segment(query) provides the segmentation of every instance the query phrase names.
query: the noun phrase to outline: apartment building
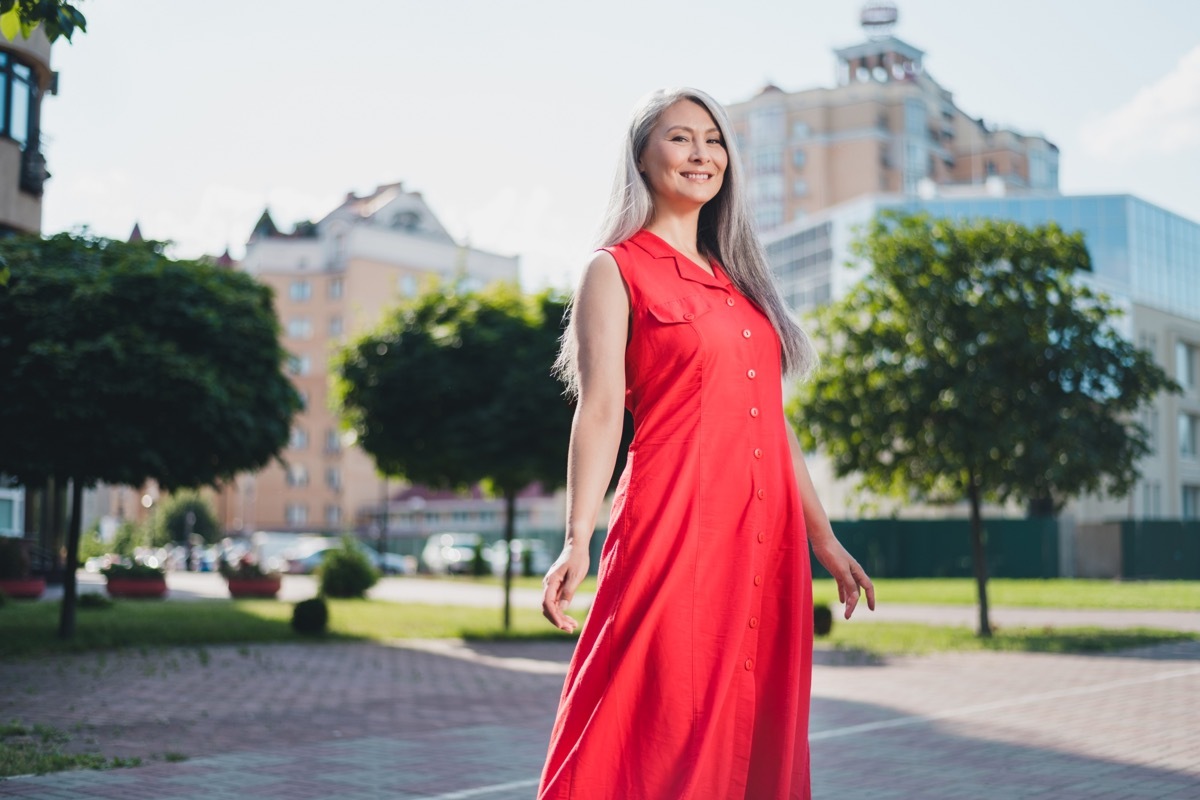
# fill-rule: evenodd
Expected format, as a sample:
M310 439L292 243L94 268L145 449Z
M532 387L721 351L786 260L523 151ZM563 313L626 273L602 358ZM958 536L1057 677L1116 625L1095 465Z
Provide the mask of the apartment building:
M454 240L419 194L398 183L381 186L365 196L350 195L319 222L298 224L291 233L282 233L268 212L264 212L249 238L244 259L236 266L272 288L289 358L288 370L304 401L281 459L257 473L241 475L217 495L217 511L226 530L335 531L353 529L362 507L378 506L386 486L370 457L342 432L330 400L330 357L339 346L379 323L390 308L415 295L433 280L456 281L468 288L518 279L518 258L476 249Z
M28 39L17 35L12 41L0 36L0 236L24 233L37 233L41 230L43 186L49 175L41 149L40 114L42 100L45 94L57 94L57 74L51 68L51 44L39 28ZM49 512L49 505L40 501L44 491L30 487L28 504L26 489L0 474L0 535L19 536L28 531L38 531L49 527L50 518L40 519L42 509ZM39 543L49 550L51 542Z

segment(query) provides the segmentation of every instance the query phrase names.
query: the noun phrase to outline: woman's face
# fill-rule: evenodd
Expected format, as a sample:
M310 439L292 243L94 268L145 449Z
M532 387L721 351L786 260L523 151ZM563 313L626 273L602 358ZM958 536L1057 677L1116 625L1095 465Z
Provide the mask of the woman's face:
M689 211L702 206L717 195L722 185L728 157L719 129L706 108L685 98L673 104L663 112L653 130L638 160L638 167L648 183L656 208L668 207L681 211Z

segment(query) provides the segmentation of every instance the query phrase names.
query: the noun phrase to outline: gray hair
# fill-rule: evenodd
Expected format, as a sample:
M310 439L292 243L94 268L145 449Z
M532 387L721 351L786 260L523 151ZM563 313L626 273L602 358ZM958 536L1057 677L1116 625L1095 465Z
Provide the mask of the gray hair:
M744 174L730 120L721 105L705 93L689 87L654 91L637 105L626 135L604 219L598 237L597 248L611 247L628 239L651 222L654 208L650 189L637 163L659 118L671 106L684 99L702 106L717 124L728 155L728 164L720 192L701 209L697 235L699 251L719 262L735 287L765 313L781 340L783 373L802 377L810 373L817 363L816 351L809 338L789 312L771 272L764 250L754 231L744 184ZM577 396L579 387L576 337L572 318L563 334L561 347L553 371L566 384L568 396Z

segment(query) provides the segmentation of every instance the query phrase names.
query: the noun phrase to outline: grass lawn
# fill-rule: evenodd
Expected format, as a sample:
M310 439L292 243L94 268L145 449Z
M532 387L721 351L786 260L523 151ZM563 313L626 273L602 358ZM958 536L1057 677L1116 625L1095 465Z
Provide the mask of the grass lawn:
M996 578L988 581L988 598L991 606L1044 607L1070 609L1130 609L1200 611L1200 581L1164 581L1120 582L1108 580L1066 579L1008 579ZM974 605L976 601L975 581L969 578L933 579L881 579L875 580L877 600L882 603L945 605ZM814 580L814 597L825 602L837 599L836 587L831 579Z
M15 720L7 723L0 723L0 778L32 774L43 774L71 769L102 769L139 766L142 759L107 758L95 752L67 752L64 748L75 738L66 732L54 727L43 725L27 726Z
M78 609L76 637L66 642L57 638L58 604L45 602L10 602L0 609L0 658L54 652L86 651L119 647L190 646L253 642L312 641L297 636L290 627L292 604L269 600L218 600L189 602L118 600L109 609ZM367 639L384 641L399 638L441 638L566 637L551 627L538 610L513 608L513 630L505 634L500 609L409 604L364 600L329 600L330 617L329 638L337 640Z
M56 637L58 605L54 603L10 603L0 610L0 657L132 647L206 646L219 644L312 641L298 636L290 629L291 604L271 600L171 602L170 601L118 601L109 609L80 609L75 639L65 642ZM1197 635L1164 631L1048 628L1001 629L991 641L980 640L967 628L894 623L845 623L835 619L832 636L818 641L820 646L877 655L987 649L1051 652L1102 652L1169 641L1195 639ZM330 600L330 634L323 641L385 641L402 638L537 639L568 639L550 626L535 609L513 609L513 630L503 631L499 609L395 603L369 600Z
M1131 609L1200 611L1200 581L1147 581L1125 582L1108 580L1070 579L1016 579L994 578L988 581L990 603L995 606L1040 607L1075 609ZM976 600L974 579L968 578L922 579L897 579L881 578L874 581L880 602L937 605L974 605ZM836 587L831 579L814 580L814 597L827 602L836 599ZM439 580L480 583L486 585L502 585L502 578L489 576L477 578L455 576L435 578ZM513 587L541 589L541 578L514 577ZM579 592L594 593L596 578L588 577L581 586Z
M836 618L831 634L815 641L815 648L857 652L872 657L905 654L915 655L953 651L1010 651L1060 653L1101 653L1170 642L1196 640L1200 637L1192 633L1145 629L1114 630L1097 628L1010 628L995 629L992 639L980 639L970 628L902 623L868 623L840 624Z

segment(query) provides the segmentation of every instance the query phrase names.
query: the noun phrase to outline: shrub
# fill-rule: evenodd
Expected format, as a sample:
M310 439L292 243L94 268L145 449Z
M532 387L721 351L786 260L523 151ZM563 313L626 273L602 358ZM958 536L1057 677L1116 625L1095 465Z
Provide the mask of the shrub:
M149 538L152 546L164 546L171 543L187 543L187 515L190 511L194 516L190 532L203 538L206 543L218 542L222 535L221 525L210 504L196 492L184 490L176 493L164 501L156 511L149 526Z
M136 562L127 564L115 563L105 568L101 572L107 578L146 580L162 578L166 575L163 569Z
M833 615L830 607L826 604L822 603L818 603L813 606L814 627L813 628L815 636L827 636L831 631L833 623Z
M316 597L297 603L294 608L291 623L294 630L298 633L305 635L323 635L327 629L328 621L328 608L324 598Z
M19 579L28 577L30 573L30 560L23 539L16 537L0 536L0 579Z
M363 552L350 541L344 541L341 547L327 552L317 570L321 594L329 597L346 598L360 598L378 581L378 575Z
M8 601L8 596L0 589L0 608L3 608Z
M114 602L108 597L102 594L95 592L87 592L80 594L77 598L77 607L81 609L89 609L98 610L111 608Z
M244 580L269 577L277 577L281 574L277 571L267 571L252 554L247 554L230 563L223 558L219 560L218 571L226 580L235 579Z
M484 546L481 540L475 545L471 565L471 574L476 577L486 576L491 574L491 567L484 554Z

